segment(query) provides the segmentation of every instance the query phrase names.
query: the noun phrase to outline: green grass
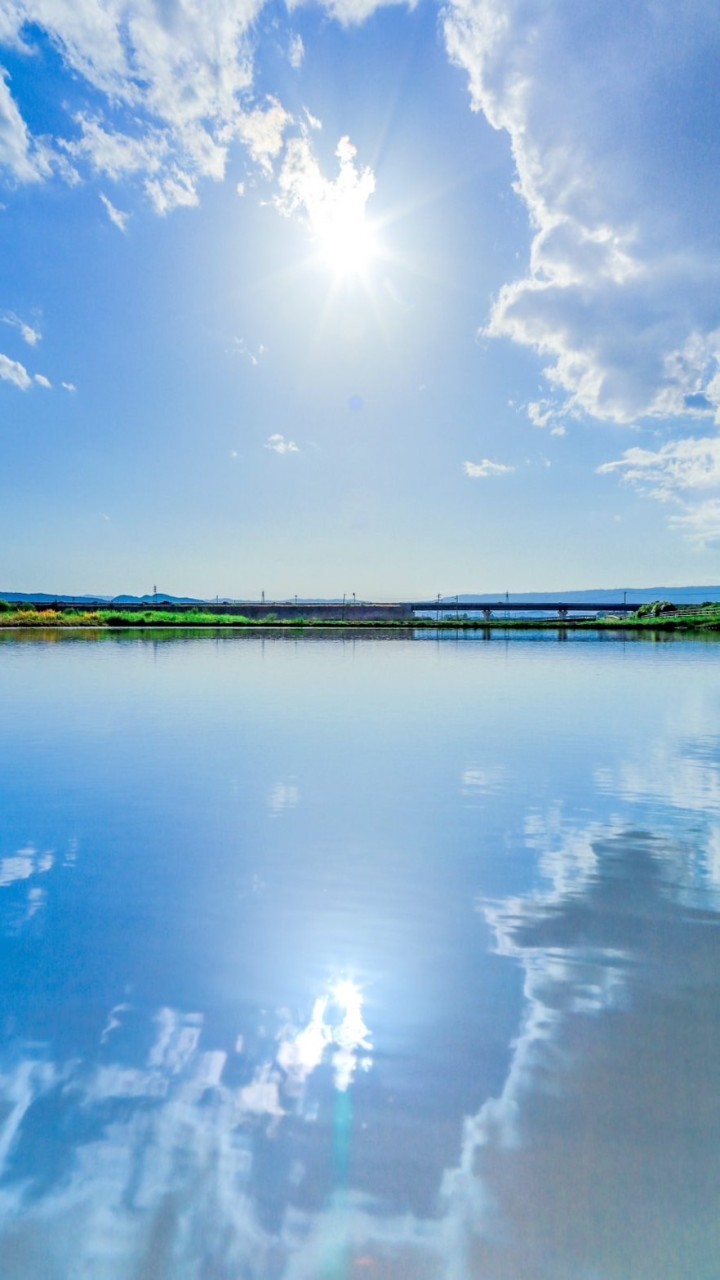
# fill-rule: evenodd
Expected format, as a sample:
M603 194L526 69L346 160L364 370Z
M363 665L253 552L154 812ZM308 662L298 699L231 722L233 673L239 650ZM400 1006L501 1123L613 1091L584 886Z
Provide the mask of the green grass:
M490 620L477 616L448 616L438 621L432 617L389 621L356 619L280 618L272 614L262 619L251 619L242 615L209 613L200 609L180 611L146 609L141 611L114 609L85 610L78 607L35 609L0 600L0 626L20 628L100 628L104 629L177 628L253 629L270 627L300 631L304 629L423 630L506 630L510 631L557 630L630 631L651 632L664 631L703 632L720 631L720 604L711 603L674 609L665 602L655 602L626 617L606 617L592 620L547 618L540 619L495 616Z

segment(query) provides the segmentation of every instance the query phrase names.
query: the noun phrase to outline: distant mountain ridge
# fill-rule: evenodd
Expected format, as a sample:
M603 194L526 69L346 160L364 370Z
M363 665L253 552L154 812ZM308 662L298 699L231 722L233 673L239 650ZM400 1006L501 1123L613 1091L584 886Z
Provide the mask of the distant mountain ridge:
M701 603L705 601L720 601L720 585L700 585L681 587L626 588L545 592L509 592L506 598L516 604L532 601L536 603L561 601L570 604L596 603L603 604L620 603L625 597L629 603L645 604L658 600L666 600L679 605ZM156 604L202 605L220 603L235 604L243 601L229 597L210 599L173 595L161 592L139 596L127 594L111 596L85 594L81 595L0 591L0 599L17 603L29 601L50 605L56 602L70 605L87 606L101 604L109 606L121 606L125 604L144 604L150 607ZM439 607L449 609L465 603L485 603L499 607L505 602L506 592L496 593L445 595L440 598ZM275 601L268 599L266 604L279 603L339 603L341 597L283 597Z

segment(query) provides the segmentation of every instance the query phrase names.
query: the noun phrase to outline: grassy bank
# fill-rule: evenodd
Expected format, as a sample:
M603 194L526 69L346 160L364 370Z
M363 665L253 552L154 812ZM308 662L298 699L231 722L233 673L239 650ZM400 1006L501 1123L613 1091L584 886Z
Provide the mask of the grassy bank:
M261 620L236 615L209 613L198 609L193 611L100 609L62 608L34 609L0 601L0 626L16 628L209 628L260 629L270 627L298 630L309 629L416 630L420 629L468 631L494 629L519 631L540 630L604 630L705 632L720 630L720 603L676 609L661 602L644 607L628 617L576 618L531 618L494 616L490 621L480 616L447 616L438 620L431 618L417 618L410 622L404 621L333 620L313 618L279 618L269 615Z

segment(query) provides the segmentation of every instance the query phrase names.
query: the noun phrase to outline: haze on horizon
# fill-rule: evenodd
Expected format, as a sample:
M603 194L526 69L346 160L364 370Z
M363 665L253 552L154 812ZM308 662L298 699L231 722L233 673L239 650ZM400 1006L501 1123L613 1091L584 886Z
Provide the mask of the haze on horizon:
M720 26L708 0L681 9L667 0L610 0L599 10L562 0L449 0L446 5L337 0L289 4L180 0L154 7L141 0L6 0L0 15L0 218L3 240L0 310L1 583L6 590L145 595L157 583L174 595L410 597L714 582L720 538L720 218L716 76Z

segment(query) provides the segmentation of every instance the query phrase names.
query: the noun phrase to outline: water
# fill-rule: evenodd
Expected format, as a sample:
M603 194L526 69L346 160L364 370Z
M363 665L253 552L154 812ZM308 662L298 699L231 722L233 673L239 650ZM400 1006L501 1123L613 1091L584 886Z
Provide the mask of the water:
M720 1253L720 744L720 648L708 641L515 635L390 637L11 635L0 638L0 974L0 1274L3 1280L675 1280L716 1278Z

